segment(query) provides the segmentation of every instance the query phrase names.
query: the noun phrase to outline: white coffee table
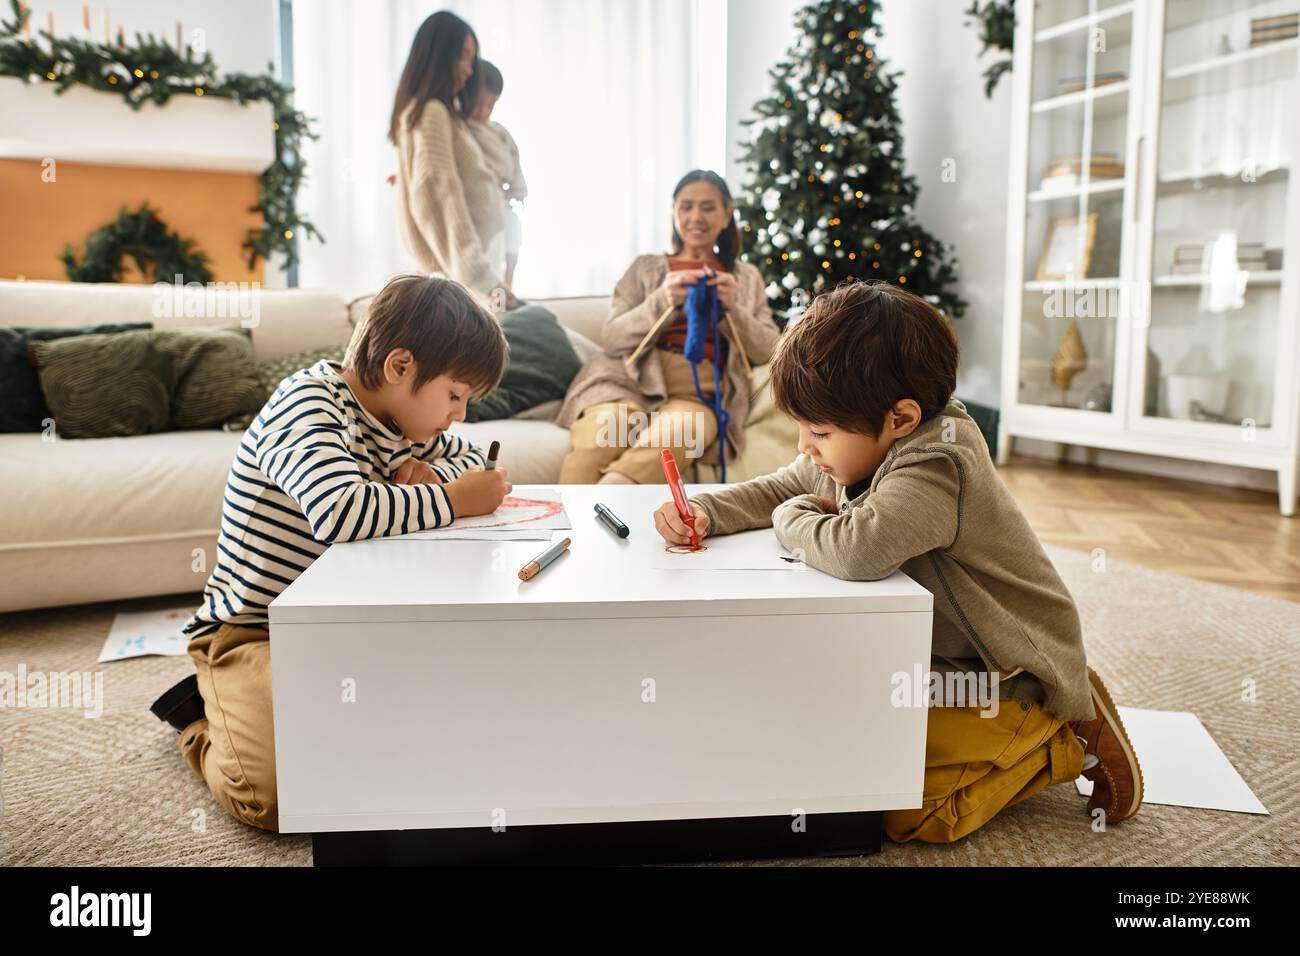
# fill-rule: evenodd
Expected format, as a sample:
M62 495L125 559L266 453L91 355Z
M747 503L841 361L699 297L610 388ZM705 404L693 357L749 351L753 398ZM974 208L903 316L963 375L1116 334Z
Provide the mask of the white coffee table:
M879 847L879 811L921 805L926 708L891 704L895 675L929 671L932 595L900 572L879 582L844 582L816 571L677 571L652 569L651 558L663 548L650 514L669 497L665 486L559 486L572 524L572 550L527 584L516 571L548 546L543 542L378 540L333 546L271 604L271 642L280 830L315 833L318 862L535 858L583 842L623 853L678 856L868 852ZM622 541L594 518L594 502L605 502L632 530Z

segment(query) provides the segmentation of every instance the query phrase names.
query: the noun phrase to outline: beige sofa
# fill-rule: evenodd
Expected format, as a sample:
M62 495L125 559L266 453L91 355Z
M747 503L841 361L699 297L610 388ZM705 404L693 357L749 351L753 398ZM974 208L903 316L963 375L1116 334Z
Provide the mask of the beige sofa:
M199 591L211 569L226 477L240 434L216 429L94 440L49 439L41 434L0 434L0 611ZM147 321L162 329L240 323L238 294L210 297L200 315L158 315L171 302L148 286L0 281L0 325L70 326ZM350 304L331 293L295 290L258 292L258 319L251 336L259 361L346 342L365 301ZM515 483L554 483L569 446L568 433L548 420L559 404L532 409L511 420L457 425L456 432L481 445L500 440L502 462ZM728 479L735 481L773 470L794 458L798 429L772 407L765 368L755 369L746 456L728 465ZM597 348L609 304L606 297L536 301L556 313L583 358ZM687 480L718 481L716 467L697 466Z

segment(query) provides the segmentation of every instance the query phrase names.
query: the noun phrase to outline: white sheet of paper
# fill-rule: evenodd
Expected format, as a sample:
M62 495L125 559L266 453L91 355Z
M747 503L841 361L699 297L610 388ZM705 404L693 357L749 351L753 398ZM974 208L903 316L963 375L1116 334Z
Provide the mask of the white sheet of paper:
M552 540L554 532L544 529L533 529L525 527L511 530L471 529L459 529L453 526L444 530L425 532L416 532L394 537L394 540L464 540L487 541L528 541L532 540L547 541Z
M457 539L500 540L548 540L550 535L541 536L537 532L572 529L560 492L554 489L540 489L525 495L508 495L498 509L490 515L462 517L446 528L411 533L401 537L419 540L453 540ZM488 538L467 532L493 531L497 533Z
M777 540L771 528L706 538L701 542L707 549L700 552L682 554L666 552L666 543L660 541L650 563L653 568L671 570L748 570L803 571L811 570L803 562L782 560L793 556Z
M181 656L187 652L188 638L181 634L181 629L193 614L196 606L188 604L183 607L146 612L118 613L115 618L97 662L103 662L150 655Z
M1141 766L1145 803L1269 815L1268 811L1253 793L1197 717L1191 713L1117 707ZM1091 795L1093 783L1080 776L1075 785L1081 794Z

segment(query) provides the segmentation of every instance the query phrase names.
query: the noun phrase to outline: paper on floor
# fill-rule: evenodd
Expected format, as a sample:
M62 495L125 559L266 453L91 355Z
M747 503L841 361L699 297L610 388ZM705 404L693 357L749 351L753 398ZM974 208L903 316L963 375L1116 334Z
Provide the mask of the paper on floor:
M704 538L702 542L706 550L693 553L672 553L665 550L666 545L660 538L650 563L652 568L668 570L747 570L812 571L801 561L787 560L794 556L777 541L772 529L760 529L736 534Z
M1137 756L1143 773L1144 803L1260 814L1269 814L1195 715L1188 713L1117 707ZM1078 792L1091 795L1093 783L1080 776L1076 781Z
M148 655L180 656L186 653L188 638L181 634L181 629L194 612L195 605L191 603L179 608L142 612L118 613L115 618L97 662L104 662Z
M525 495L508 495L498 509L490 515L460 517L448 528L410 533L401 537L405 539L428 540L478 539L497 540L546 540L550 535L540 536L538 532L572 528L560 494L556 489L540 489ZM490 537L469 534L469 532L492 531L497 533Z

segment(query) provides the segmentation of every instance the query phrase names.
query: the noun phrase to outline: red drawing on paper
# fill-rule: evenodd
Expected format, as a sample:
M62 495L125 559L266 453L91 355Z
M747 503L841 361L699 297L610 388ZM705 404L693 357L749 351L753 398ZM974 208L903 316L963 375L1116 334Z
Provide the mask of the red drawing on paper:
M507 496L493 514L456 519L454 527L463 529L488 530L514 529L523 526L537 525L564 516L563 502L559 499L530 498Z

